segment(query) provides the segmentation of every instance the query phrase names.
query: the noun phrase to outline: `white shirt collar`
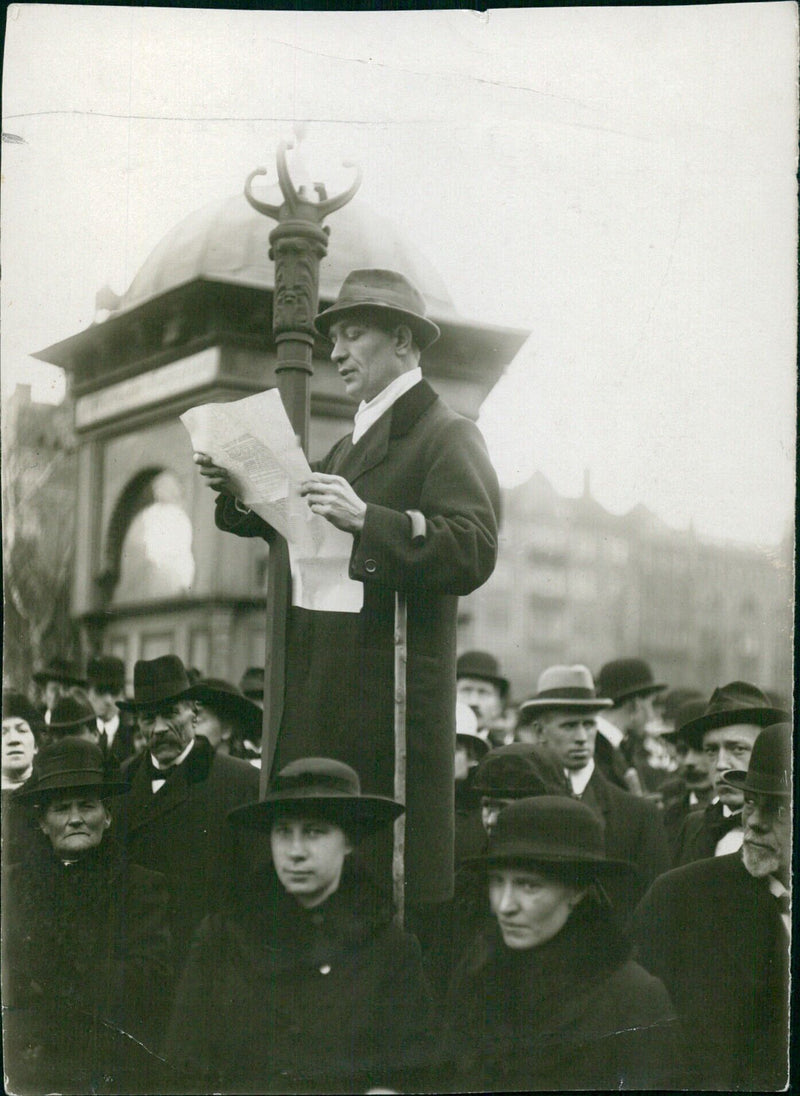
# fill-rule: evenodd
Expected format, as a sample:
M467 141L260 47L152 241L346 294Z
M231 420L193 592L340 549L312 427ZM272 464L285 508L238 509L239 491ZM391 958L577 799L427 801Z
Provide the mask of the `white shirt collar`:
M362 401L355 415L352 440L355 445L370 427L404 394L422 380L421 367L415 367L397 377L369 402Z
M574 794L580 796L583 794L594 772L595 766L593 758L587 765L580 769L576 770L565 770L565 773L572 787Z
M117 711L112 718L107 722L105 722L98 716L97 721L98 730L106 733L109 747L112 744L120 723L120 716Z

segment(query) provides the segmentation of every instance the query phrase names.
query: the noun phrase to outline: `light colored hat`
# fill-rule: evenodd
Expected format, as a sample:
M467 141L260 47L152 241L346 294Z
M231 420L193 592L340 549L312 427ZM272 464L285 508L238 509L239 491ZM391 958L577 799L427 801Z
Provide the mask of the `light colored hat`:
M538 680L536 694L523 702L520 708L520 714L556 708L572 709L590 712L612 707L613 703L610 699L597 696L591 672L585 665L577 664L572 666L556 665L544 670Z

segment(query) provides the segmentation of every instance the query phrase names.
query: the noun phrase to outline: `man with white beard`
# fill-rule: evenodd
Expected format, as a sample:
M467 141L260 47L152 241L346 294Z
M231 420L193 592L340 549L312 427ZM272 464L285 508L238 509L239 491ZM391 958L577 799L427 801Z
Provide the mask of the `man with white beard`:
M744 794L742 849L731 854L697 861L663 875L655 881L636 912L634 926L641 964L664 982L681 1020L696 1074L690 1087L701 1089L772 1090L785 1088L788 1078L789 1007L792 727L784 722L765 728L754 743L747 773L735 769L723 774L727 784Z

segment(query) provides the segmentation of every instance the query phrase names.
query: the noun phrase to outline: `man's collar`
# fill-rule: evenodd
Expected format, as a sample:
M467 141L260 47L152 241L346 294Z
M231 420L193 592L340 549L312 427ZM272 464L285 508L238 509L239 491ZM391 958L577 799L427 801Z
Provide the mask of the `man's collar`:
M576 770L564 770L572 787L574 794L579 796L583 795L595 769L595 763L592 758L587 765L580 769Z
M370 427L404 395L423 379L420 367L416 367L403 373L388 384L381 392L368 402L362 402L359 406L354 419L353 444L357 443Z
M598 730L603 736L615 748L619 749L623 741L624 737L623 733L616 725L606 718L598 714L596 720Z

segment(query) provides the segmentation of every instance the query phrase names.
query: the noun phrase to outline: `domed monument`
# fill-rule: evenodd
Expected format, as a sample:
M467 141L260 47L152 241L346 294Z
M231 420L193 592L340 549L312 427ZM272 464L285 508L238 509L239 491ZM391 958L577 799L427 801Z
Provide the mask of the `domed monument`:
M267 545L224 535L213 526L213 498L196 473L188 436L177 416L199 403L242 398L275 385L276 348L271 327L275 268L269 256L272 223L238 195L190 214L163 237L120 298L107 291L97 296L106 318L35 355L65 369L69 376L79 443L78 524L84 532L76 546L72 609L83 626L88 651L103 649L124 659L130 678L135 660L173 652L206 674L236 680L247 666L264 661ZM441 338L422 356L423 373L452 407L475 419L484 399L526 338L527 331L489 325L459 315L435 267L384 218L356 199L332 216L329 250L320 267L320 306L332 302L350 269L385 267L405 273L424 294L429 314L441 328ZM310 458L320 456L351 426L353 413L321 338L314 346L311 391ZM281 203L278 186L256 191L267 202Z

